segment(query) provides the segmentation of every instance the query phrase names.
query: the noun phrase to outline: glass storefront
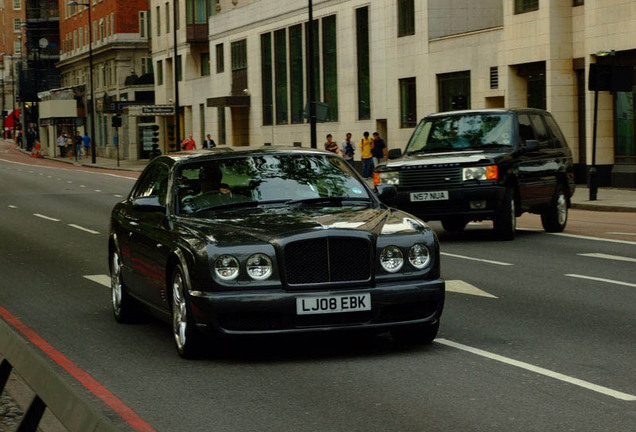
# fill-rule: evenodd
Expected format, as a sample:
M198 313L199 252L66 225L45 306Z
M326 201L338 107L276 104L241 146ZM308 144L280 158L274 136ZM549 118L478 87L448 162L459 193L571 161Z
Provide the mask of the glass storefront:
M634 105L636 88L631 92L617 92L614 99L615 103L615 164L632 164L636 163L636 139L635 130Z

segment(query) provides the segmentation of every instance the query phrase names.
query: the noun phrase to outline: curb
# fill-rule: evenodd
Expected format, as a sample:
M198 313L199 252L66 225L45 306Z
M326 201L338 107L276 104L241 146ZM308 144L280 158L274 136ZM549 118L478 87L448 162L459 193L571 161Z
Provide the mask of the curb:
M77 162L73 160L68 160L47 156L42 156L42 159L59 162L79 167L83 167L96 169L115 170L131 172L135 172L142 173L143 169L140 170L131 168L121 167L114 166L114 167L105 166L97 164L92 164ZM17 146L16 145L15 149L26 155L30 155L30 153L24 149Z
M571 203L571 208L574 209L593 211L606 212L622 212L626 213L635 212L636 214L636 208L630 207L619 206L611 205L604 205L581 203Z

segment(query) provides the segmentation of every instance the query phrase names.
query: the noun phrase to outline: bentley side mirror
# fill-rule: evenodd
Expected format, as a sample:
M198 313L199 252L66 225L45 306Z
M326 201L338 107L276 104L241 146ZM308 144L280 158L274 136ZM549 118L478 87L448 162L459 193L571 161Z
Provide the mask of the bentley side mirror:
M401 149L390 149L388 153L388 159L396 159L402 156L402 152Z
M393 185L384 184L380 184L376 186L376 188L378 197L382 202L389 201L397 197L397 188Z
M132 204L135 209L139 211L148 212L166 212L166 207L161 204L158 196L148 196L146 197L138 197L132 200Z

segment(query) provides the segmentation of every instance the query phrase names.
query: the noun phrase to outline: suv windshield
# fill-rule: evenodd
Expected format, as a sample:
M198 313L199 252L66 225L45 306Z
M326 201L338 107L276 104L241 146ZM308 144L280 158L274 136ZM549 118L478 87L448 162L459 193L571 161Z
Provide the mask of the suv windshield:
M426 119L420 122L407 147L406 153L454 151L464 149L473 149L478 150L496 146L512 146L513 114L463 114L461 115L451 115Z
M178 212L183 215L219 208L254 206L261 204L288 202L319 202L321 198L340 205L347 201L371 201L366 189L355 176L350 166L340 158L324 155L286 154L277 154L213 159L185 164L177 173L176 181L178 206Z

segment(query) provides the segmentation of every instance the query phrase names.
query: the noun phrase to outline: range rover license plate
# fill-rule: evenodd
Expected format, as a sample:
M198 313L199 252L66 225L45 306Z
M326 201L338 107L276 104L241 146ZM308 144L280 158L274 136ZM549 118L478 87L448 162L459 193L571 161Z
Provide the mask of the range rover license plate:
M355 294L341 295L323 296L299 297L296 299L297 315L323 314L332 313L352 312L367 311L371 311L371 297L368 292L363 294Z
M419 192L410 194L410 202L429 201L448 200L449 198L448 191L430 191L428 192Z

